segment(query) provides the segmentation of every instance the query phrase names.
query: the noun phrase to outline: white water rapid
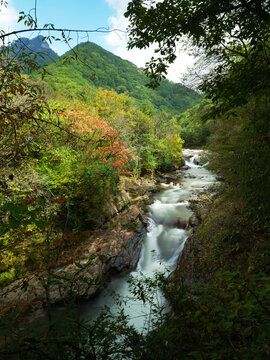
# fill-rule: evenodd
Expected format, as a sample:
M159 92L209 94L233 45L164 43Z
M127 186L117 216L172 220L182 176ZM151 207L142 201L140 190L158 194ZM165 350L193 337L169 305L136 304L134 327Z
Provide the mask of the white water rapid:
M185 242L189 235L185 228L192 213L188 207L190 199L195 199L199 193L203 192L210 186L216 182L216 176L203 166L197 165L197 159L203 150L183 150L186 165L184 170L181 171L178 178L169 184L161 183L161 191L154 196L153 203L149 206L148 221L148 230L144 241L140 258L136 270L130 274L137 278L144 276L152 277L156 271L165 270L173 271L176 265L177 259L184 246ZM105 290L97 297L81 306L81 314L83 318L89 319L97 316L105 305L109 306L112 312L117 312L118 308L113 297L111 295L112 291L118 294L126 300L125 307L125 313L130 316L130 323L143 331L149 319L150 308L143 301L135 300L130 291L127 280L127 276L117 276L112 279ZM162 297L160 297L157 301L162 301Z

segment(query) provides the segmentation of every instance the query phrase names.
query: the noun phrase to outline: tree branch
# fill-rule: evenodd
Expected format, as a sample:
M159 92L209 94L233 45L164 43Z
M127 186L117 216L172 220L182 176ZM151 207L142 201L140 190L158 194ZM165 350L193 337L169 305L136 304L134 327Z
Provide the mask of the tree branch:
M263 20L266 21L270 21L270 13L265 10L260 6L258 2L255 3L253 7L253 1L248 2L245 0L240 0L240 1L246 9L247 9L252 13L258 16Z
M76 33L87 33L85 34L97 32L100 33L106 33L119 32L126 33L126 31L124 30L118 29L114 29L110 30L102 27L100 28L99 28L91 30L79 30L71 29L51 28L35 28L19 30L14 31L0 35L0 40L2 40L9 36L27 32L33 32L33 31L37 32L46 31L65 32L67 31L71 33L73 32Z

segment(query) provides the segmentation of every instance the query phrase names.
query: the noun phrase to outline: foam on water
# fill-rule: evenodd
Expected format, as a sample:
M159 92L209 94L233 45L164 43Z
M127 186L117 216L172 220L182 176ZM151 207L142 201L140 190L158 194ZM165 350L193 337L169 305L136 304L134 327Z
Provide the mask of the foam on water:
M137 278L144 276L152 276L157 271L168 269L172 271L175 267L179 256L189 235L185 228L192 213L188 207L189 201L206 188L216 182L215 176L203 166L196 165L194 162L203 150L184 150L183 154L189 157L185 160L189 168L183 171L178 183L160 184L165 189L155 196L155 200L148 208L148 224L147 233L143 244L140 258L138 262L137 269L131 274ZM144 302L133 298L129 288L126 276L117 276L109 283L106 291L102 293L99 297L82 306L82 317L87 318L96 317L101 308L105 305L111 307L111 311L116 312L118 308L110 294L111 291L115 291L128 300L125 307L126 314L130 316L130 323L134 325L138 329L143 330L149 309ZM157 301L163 301L160 292L157 297Z

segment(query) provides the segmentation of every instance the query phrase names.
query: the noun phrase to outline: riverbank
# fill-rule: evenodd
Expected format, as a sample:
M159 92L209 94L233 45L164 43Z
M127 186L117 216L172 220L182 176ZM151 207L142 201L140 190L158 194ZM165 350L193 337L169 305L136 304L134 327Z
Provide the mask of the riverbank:
M221 188L216 190L212 188L210 193L201 194L190 205L194 213L189 222L189 226L192 234L187 241L177 263L176 269L168 279L163 279L161 287L170 306L170 310L159 328L155 330L148 335L147 355L155 352L159 354L161 359L206 359L210 358L225 359L269 359L270 352L269 345L269 333L270 275L269 222L251 217L250 204L242 199L226 181Z
M189 239L186 244L184 249L179 258L174 275L176 279L190 288L195 288L199 283L203 281L211 283L216 281L218 274L228 271L233 272L237 270L244 278L248 278L263 268L267 271L268 251L262 250L268 248L267 241L267 231L263 231L259 224L251 222L244 204L238 198L233 198L228 188L224 187L222 191L213 189L210 194L201 195L201 199L190 205L196 216L191 219L193 231L193 235ZM261 250L263 255L259 255Z
M190 235L186 242L183 250L179 256L175 270L170 276L179 280L187 286L192 286L193 283L202 278L202 274L206 271L203 267L198 267L198 264L204 256L204 252L207 250L204 242L200 237L200 232L203 232L204 225L207 221L209 215L215 210L213 210L220 199L222 188L221 184L218 184L211 187L201 194L194 200L190 202L189 207L193 213L189 220L188 228ZM209 271L207 275L210 275Z
M1 305L0 317L11 311L27 313L40 308L45 308L50 304L55 304L73 297L83 299L89 299L97 292L110 274L133 269L137 264L146 230L147 221L144 214L145 208L150 200L152 193L156 191L156 180L150 179L136 179L122 177L120 185L120 193L108 203L105 218L109 220L100 224L100 229L91 232L89 236L77 246L72 247L61 255L54 267L42 272L34 272L28 276L14 282L0 291Z
M160 174L154 179L142 179L138 180L122 177L120 185L121 193L108 204L105 218L111 219L105 223L101 224L100 229L91 232L90 236L79 245L65 252L49 272L34 273L25 278L16 281L1 291L1 301L4 309L8 310L31 311L32 303L36 309L61 302L73 297L83 300L91 298L98 292L104 281L111 275L135 269L141 253L142 242L145 237L148 221L145 212L153 193L160 192L160 196L154 198L154 204L152 205L153 219L158 224L157 232L153 227L153 238L154 244L148 246L151 251L155 251L158 257L156 266L149 262L149 255L145 255L144 263L149 273L159 264L159 257L168 266L174 265L186 239L189 235L195 215L191 216L197 202L205 196L206 190L215 179L202 165L207 161L205 157L206 153L200 150L184 150L186 165L170 174ZM191 227L186 231L185 229L189 221ZM153 241L150 230L149 241ZM190 201L188 207L186 201Z
M146 278L150 281L154 281L157 272L162 271L170 272L175 268L177 259L183 248L185 243L191 232L191 228L188 224L192 217L191 204L196 202L216 181L215 175L209 171L203 166L205 154L202 150L184 150L185 166L169 174L159 174L160 182L156 187L158 190L153 196L151 203L147 208L148 226L137 268L131 274L132 278L142 282ZM132 324L138 331L142 331L151 321L151 304L146 304L143 299L137 298L129 285L130 279L126 276L112 278L105 291L92 301L84 303L81 307L81 314L84 319L95 319L105 306L115 315L119 309L112 294L116 292L121 300L125 303L124 312L129 318L129 324ZM159 304L163 304L164 298L158 296L156 300Z

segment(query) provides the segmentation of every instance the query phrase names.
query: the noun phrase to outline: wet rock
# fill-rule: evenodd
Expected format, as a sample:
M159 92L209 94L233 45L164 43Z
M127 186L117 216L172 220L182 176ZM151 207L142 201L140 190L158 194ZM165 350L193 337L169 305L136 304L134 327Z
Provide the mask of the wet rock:
M116 256L110 259L107 270L115 269L120 272L125 269L130 270L135 268L139 259L143 239L145 235L146 231L144 226L141 225L137 227L136 231L132 233L128 232L125 235L125 239L121 246L121 247Z
M144 204L148 203L149 199L149 197L146 193L145 195L136 197L137 198L133 198L131 201L131 204L136 204L141 203L139 204Z
M154 182L149 182L146 184L144 184L144 187L147 193L150 194L148 193L153 193L158 191L156 187L156 183Z
M141 196L145 194L146 193L146 189L145 188L140 181L132 180L125 179L121 185L123 187L127 190L131 197L135 195L136 196Z
M145 228L148 226L148 216L145 214L143 214L140 219Z
M126 269L133 269L136 265L138 261L145 232L145 226L141 223L142 215L140 207L135 205L131 205L128 210L125 210L115 216L112 226L102 230L97 230L90 236L88 240L70 254L62 258L67 258L66 263L52 269L49 276L50 284L48 288L48 273L42 272L38 275L34 274L30 277L13 282L12 284L0 291L1 302L10 308L13 306L24 308L29 304L34 303L45 304L49 300L52 304L57 303L71 296L75 296L79 298L89 299L99 289L99 284L107 275L111 269L119 271ZM76 260L69 263L71 257Z
M166 182L169 183L174 181L178 179L178 174L173 174L175 175L171 174L170 175L169 177L168 175Z
M166 174L162 173L157 174L159 175L158 179L160 183L161 182L169 184L169 183L174 181L178 179L179 175L179 171L182 171L180 170L176 171L175 171L171 173Z

